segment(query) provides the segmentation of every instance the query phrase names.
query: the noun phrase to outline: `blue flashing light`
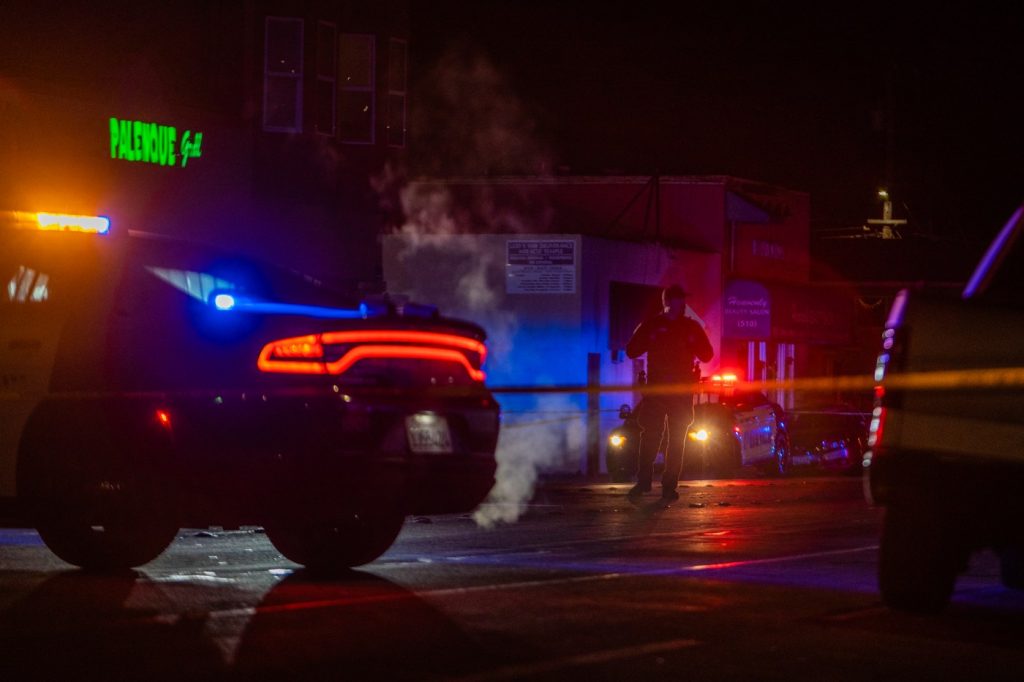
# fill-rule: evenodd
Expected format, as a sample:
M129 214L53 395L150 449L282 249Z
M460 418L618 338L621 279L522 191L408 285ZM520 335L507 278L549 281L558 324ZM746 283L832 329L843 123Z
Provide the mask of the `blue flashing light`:
M213 300L214 306L219 310L230 310L234 308L236 304L236 300L233 295L225 293L220 293L215 296Z
M219 293L213 297L213 305L217 310L247 312L262 314L292 315L330 319L363 319L374 314L364 303L358 309L328 307L267 301L251 300L224 293Z

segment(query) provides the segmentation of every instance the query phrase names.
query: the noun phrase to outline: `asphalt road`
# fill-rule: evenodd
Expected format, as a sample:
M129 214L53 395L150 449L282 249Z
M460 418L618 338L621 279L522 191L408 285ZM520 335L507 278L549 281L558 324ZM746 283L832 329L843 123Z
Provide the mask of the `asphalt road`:
M258 529L223 532L184 530L168 553L138 571L116 576L86 576L55 559L30 530L0 530L0 679L206 679L703 680L1019 679L1024 672L1024 594L1002 589L993 557L980 553L960 581L952 604L941 616L923 617L890 612L881 605L874 584L880 511L866 506L857 479L811 477L781 480L687 482L681 501L665 510L637 508L625 501L626 486L595 483L548 483L517 523L482 529L467 515L410 518L393 548L375 563L332 580L317 580L282 558Z

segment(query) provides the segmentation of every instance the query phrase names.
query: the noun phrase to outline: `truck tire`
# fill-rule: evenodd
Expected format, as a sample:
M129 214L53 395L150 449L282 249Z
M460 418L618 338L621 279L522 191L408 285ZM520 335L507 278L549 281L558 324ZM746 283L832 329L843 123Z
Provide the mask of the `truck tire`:
M915 506L891 504L886 510L881 538L879 562L879 585L883 602L892 609L925 614L939 612L946 606L952 594L957 574L966 561L966 551L960 547L955 534L940 522L942 512L933 505L919 505Z
M283 524L268 524L266 528L268 537L277 550L286 558L305 567L312 572L328 575L339 573L353 567L369 563L384 553L394 542L404 523L404 514L391 509L382 508L349 515L345 518L333 521L315 522L290 522Z

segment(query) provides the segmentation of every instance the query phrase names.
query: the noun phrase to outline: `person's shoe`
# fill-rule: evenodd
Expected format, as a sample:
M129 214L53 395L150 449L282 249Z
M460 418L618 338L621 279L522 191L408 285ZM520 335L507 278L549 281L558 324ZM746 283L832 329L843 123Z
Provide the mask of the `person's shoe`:
M680 496L676 490L663 490L662 494L661 499L663 503L671 503L679 500Z
M627 497L632 501L637 500L647 493L651 492L651 487L642 485L638 483L639 484L634 485L627 494Z

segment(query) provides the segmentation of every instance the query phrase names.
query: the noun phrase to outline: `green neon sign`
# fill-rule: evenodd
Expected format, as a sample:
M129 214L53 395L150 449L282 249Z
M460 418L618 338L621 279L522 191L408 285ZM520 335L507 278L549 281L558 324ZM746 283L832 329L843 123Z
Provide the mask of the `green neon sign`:
M176 127L149 122L118 119L111 117L109 121L110 149L111 159L149 163L164 166L178 166L185 167L189 159L196 159L201 157L203 133L187 131L179 139Z

